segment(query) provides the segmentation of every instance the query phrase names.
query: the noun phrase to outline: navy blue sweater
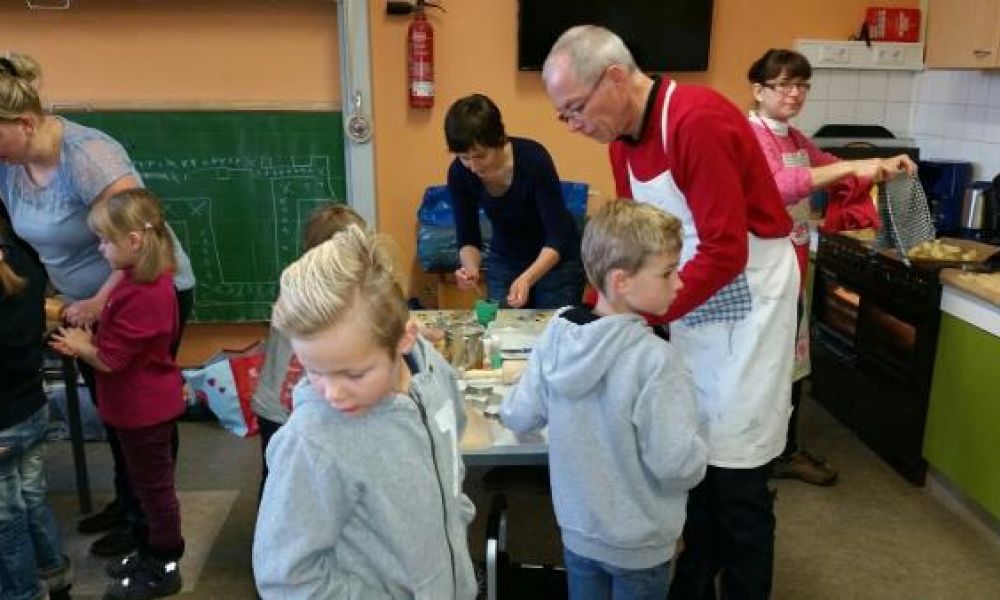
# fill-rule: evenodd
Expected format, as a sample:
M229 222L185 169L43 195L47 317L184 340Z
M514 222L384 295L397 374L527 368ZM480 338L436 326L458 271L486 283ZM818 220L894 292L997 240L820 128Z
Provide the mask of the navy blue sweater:
M449 168L448 184L454 203L457 240L459 249L470 245L482 249L482 239L478 217L479 207L483 208L492 225L491 256L511 260L525 265L536 259L543 246L558 251L562 259L579 256L580 236L574 220L563 199L558 175L551 157L542 145L532 140L513 137L509 140L513 146L514 170L510 187L502 196L494 197L488 193L479 177L455 159Z

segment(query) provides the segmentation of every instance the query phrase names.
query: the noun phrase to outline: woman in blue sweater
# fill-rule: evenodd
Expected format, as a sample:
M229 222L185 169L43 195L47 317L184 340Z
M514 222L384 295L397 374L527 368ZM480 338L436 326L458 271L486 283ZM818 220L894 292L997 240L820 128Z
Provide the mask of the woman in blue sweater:
M560 182L552 158L542 145L532 140L507 136L499 109L487 96L474 94L457 100L449 109L443 126L448 147L456 156L449 169L448 186L454 202L457 240L461 267L455 271L457 282L461 288L475 287L479 283L482 260L482 235L479 222L479 208L483 209L493 228L486 269L487 292L490 298L512 308L553 308L578 303L581 297L584 278L579 256L579 230L563 199Z

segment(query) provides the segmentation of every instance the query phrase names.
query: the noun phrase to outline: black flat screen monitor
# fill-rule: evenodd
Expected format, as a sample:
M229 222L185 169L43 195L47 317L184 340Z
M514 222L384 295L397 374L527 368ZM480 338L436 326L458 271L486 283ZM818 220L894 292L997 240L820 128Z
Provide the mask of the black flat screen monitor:
M561 33L570 27L581 24L601 24L618 34L629 48L641 70L653 72L707 71L714 0L518 0L518 69L528 71L539 71L552 45Z

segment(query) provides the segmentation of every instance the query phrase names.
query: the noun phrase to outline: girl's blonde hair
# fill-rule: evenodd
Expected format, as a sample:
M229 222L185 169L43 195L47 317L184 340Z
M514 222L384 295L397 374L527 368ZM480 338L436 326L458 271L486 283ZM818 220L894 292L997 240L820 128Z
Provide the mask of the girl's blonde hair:
M5 296L12 296L22 292L26 284L25 280L14 272L6 260L7 253L6 247L9 247L7 235L9 231L8 226L3 217L0 217L0 295Z
M154 281L165 271L171 271L175 268L172 238L167 230L160 202L152 192L143 188L133 188L118 193L108 199L93 206L88 216L88 225L96 234L116 243L134 232L139 236L140 245L137 251L137 260L133 268L132 277L135 282L146 283Z
M41 70L39 64L31 56L15 53L0 54L0 121L10 121L20 118L24 113L43 114L37 88L37 84L41 76Z
M614 269L621 269L631 275L639 271L650 257L665 253L679 253L682 246L682 225L678 218L652 205L634 201L621 199L610 201L589 219L584 231L581 248L581 257L589 282L607 296L607 274Z
M404 295L395 274L391 241L383 236L368 234L358 224L352 224L328 240L311 249L282 272L279 296L272 313L272 325L290 338L305 338L319 333L347 318L364 320L375 344L394 356L404 333L409 314Z

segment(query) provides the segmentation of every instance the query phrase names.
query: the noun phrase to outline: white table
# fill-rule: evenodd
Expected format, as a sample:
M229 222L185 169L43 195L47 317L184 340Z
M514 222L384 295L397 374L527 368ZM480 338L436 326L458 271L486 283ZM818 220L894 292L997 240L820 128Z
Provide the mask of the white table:
M544 465L548 463L547 430L532 432L524 434L516 434L502 425L498 417L482 415L481 409L467 402L466 407L467 424L460 445L465 463L469 466L495 466ZM494 385L494 391L505 396L510 386Z

